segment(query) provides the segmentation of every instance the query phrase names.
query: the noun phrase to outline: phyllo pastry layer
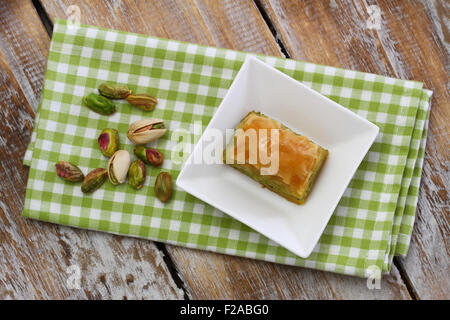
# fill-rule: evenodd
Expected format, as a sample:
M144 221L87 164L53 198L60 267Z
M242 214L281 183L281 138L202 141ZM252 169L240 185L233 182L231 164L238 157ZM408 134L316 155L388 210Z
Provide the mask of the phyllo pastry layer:
M300 204L304 203L323 164L328 155L328 151L304 136L297 134L277 121L257 112L252 111L238 124L234 137L224 151L223 156L224 162L255 180L272 191L295 203ZM268 158L273 157L278 149L278 166L276 171L267 174L269 166L273 170L273 162L268 163ZM256 132L256 148L252 147L249 129ZM261 148L265 149L264 153L265 157L261 157ZM278 140L274 137L278 132Z

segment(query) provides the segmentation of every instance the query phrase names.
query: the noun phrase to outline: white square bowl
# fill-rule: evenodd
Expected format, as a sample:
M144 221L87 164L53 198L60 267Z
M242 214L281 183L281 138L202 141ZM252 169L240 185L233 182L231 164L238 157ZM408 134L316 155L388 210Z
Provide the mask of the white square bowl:
M356 170L378 134L379 128L370 122L272 67L253 57L249 57L242 66L230 88L208 126L183 167L176 182L177 186L247 225L301 257L307 258L314 248ZM224 138L226 129L233 129L252 110L258 111L280 122L295 132L306 136L329 151L328 157L304 205L295 204L270 191L235 169L221 163L222 151L231 136L221 139L212 139L211 131L220 132ZM219 151L215 155L217 160L216 164L208 164L197 159L204 159L206 149L211 150L215 148Z

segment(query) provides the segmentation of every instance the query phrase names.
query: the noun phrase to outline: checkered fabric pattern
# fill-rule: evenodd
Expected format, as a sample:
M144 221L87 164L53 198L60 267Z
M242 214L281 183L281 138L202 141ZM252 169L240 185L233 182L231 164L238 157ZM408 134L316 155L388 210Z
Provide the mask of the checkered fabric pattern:
M170 133L178 129L194 130L194 123L201 122L203 130L212 117L248 53L210 47L83 25L75 26L64 20L56 20L49 55L44 87L32 139L24 160L30 170L23 216L55 223L150 239L183 246L275 262L365 277L377 270L389 272L394 254L406 254L413 225L424 153L431 92L422 89L421 83L274 57L254 55L379 126L380 133L353 178L312 254L306 259L300 258L238 221L175 187L171 201L165 204L154 198L153 187L157 174L162 170L169 171L175 180L181 167L170 160L171 152L177 143ZM108 182L91 195L82 195L79 184L65 183L55 173L54 164L61 159L75 163L85 172L108 164L97 146L97 138L102 128L118 128L122 148L132 152L134 146L125 137L129 123L150 115L123 102L117 102L118 112L111 116L98 115L81 104L82 97L91 92L104 80L127 84L135 92L146 92L157 96L159 104L149 117L163 118L170 132L153 144L165 154L163 168L149 168L144 189L137 191L125 184L114 186ZM193 146L202 132L195 132Z

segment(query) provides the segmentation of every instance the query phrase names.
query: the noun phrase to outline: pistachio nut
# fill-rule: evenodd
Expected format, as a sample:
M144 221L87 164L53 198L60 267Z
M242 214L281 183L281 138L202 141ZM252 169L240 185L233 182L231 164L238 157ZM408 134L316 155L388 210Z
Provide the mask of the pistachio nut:
M141 189L145 182L146 176L146 170L144 162L140 160L134 160L130 166L128 173L128 181L129 185L136 189Z
M59 161L59 162L55 164L56 170L57 175L63 179L69 181L74 182L78 182L83 181L84 177L84 175L80 169L75 165L69 162L63 161Z
M89 193L93 192L99 188L106 181L107 177L107 172L105 169L101 168L97 168L88 173L84 179L82 183L81 189L83 193Z
M123 99L127 97L131 94L131 90L125 85L114 84L108 83L102 83L98 86L98 90L101 95L111 99Z
M138 144L145 144L155 140L159 138L165 134L167 130L164 125L163 120L159 119L142 119L144 120L139 120L131 124L129 127L127 136L133 143Z
M109 180L115 185L120 184L125 182L130 164L131 161L129 152L125 150L117 150L112 156L109 161L107 169L108 173Z
M158 102L156 98L151 95L147 94L130 94L126 99L131 105L136 106L136 107L145 111L152 111L155 107Z
M119 146L119 135L117 130L115 129L107 128L103 130L102 131L98 138L98 143L100 147L102 154L106 157L110 157L118 150Z
M137 146L134 150L134 154L145 163L154 166L158 166L162 165L164 158L163 154L159 151L157 149L151 148L146 148L143 146Z
M116 111L116 107L114 103L112 101L105 97L94 93L90 93L90 94L84 97L83 100L86 106L87 106L92 110L96 112L104 115L108 115L112 114Z
M155 196L162 202L166 202L170 199L172 191L172 180L171 175L167 172L163 172L159 173L156 179L154 188Z

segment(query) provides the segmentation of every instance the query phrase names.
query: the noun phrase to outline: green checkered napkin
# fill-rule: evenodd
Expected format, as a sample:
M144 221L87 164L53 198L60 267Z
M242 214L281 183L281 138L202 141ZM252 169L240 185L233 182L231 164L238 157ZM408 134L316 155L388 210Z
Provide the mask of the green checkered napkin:
M406 254L413 225L424 153L431 92L423 90L420 83L274 57L256 55L262 60L362 116L380 127L380 134L357 171L309 259L302 259L236 220L175 187L171 202L163 204L152 195L155 178L161 170L169 171L176 180L181 166L171 162L171 153L176 143L170 133L178 129L193 131L193 124L199 120L205 129L248 53L239 52L83 25L75 26L63 20L56 20L49 55L44 87L32 140L23 162L30 166L24 216L55 223L162 241L167 243L287 264L366 277L377 267L387 273L390 269L393 255ZM118 112L111 116L98 115L82 105L82 97L91 92L104 80L127 84L136 92L148 92L158 97L159 104L149 117L163 118L170 132L153 144L164 153L166 159L162 169L149 167L146 187L136 192L126 184L113 186L108 182L92 195L82 195L79 184L66 183L55 175L54 162L65 160L78 164L85 173L97 167L105 167L107 162L96 145L100 130L107 127L119 129L122 147L132 153L133 146L125 137L129 123L150 115L123 102L118 102ZM192 146L202 134L197 131Z

